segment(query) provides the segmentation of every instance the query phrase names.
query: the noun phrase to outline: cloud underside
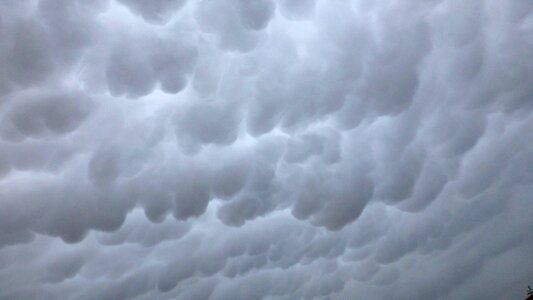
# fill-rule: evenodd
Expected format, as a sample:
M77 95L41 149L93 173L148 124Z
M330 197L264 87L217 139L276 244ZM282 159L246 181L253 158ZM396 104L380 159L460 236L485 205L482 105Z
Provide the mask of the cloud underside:
M497 1L431 0L427 1L223 0L95 0L8 0L0 3L0 299L487 299L523 297L528 284L533 284L533 202L533 1Z

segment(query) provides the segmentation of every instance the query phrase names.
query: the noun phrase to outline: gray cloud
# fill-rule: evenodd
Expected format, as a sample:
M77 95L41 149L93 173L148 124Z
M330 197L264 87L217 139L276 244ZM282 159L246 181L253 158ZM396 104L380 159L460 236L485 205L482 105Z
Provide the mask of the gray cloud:
M231 1L144 1L132 0L20 1L8 0L0 3L0 299L399 299L520 299L532 283L532 221L533 105L533 4L529 1L470 1L448 0L366 1L283 0Z
M141 16L145 20L152 23L159 24L168 22L172 15L184 5L186 1L184 0L159 0L148 3L144 1L134 0L120 0L120 4L121 3L125 5L134 13Z

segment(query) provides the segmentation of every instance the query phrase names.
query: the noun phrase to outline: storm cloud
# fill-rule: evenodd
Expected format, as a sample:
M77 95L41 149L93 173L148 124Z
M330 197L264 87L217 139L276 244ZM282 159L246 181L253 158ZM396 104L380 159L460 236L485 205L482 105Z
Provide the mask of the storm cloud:
M0 1L0 299L410 299L522 299L533 280L533 4L531 0L375 0L21 0Z

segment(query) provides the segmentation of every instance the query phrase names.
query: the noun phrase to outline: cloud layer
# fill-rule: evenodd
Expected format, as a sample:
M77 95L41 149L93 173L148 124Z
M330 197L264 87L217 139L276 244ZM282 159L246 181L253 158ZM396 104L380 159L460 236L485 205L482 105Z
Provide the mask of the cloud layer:
M500 299L520 298L533 280L533 113L533 2L526 0L507 1L419 0L392 1L258 0L170 0L143 1L139 0L8 0L0 3L0 299Z

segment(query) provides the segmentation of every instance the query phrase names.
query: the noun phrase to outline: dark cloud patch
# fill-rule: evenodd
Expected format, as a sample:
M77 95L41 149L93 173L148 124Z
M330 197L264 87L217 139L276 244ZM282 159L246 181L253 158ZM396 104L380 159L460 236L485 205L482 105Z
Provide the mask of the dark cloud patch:
M120 153L117 147L110 146L104 145L95 152L89 163L89 177L95 184L100 185L108 185L113 183L117 178L120 174L120 164L119 157Z
M186 150L194 151L204 144L210 144L227 145L233 143L237 138L238 133L239 117L238 112L225 106L221 103L211 102L203 103L201 102L193 104L182 113L181 111L176 118L176 138L178 143L183 145Z
M72 131L76 129L90 113L92 108L92 102L89 97L79 92L71 91L63 92L50 92L42 94L29 95L13 100L11 109L8 114L11 127L18 131L21 135L35 138L44 137L51 135L61 135Z
M224 205L220 208L218 212L218 216L226 225L235 226L242 226L245 222L247 220L253 219L262 212L266 211L265 203L262 203L261 199L251 196L243 195L229 203Z
M256 47L261 37L261 33L255 32L266 27L273 14L273 5L271 1L262 1L220 1L216 2L210 1L199 1L195 10L195 17L201 30L215 35L218 43L223 49L245 52L249 51Z
M100 0L88 2L86 1L64 1L39 1L38 7L39 11L39 15L47 28L50 35L52 51L56 61L71 63L81 57L82 51L94 41L98 24L95 20L95 16L105 7L107 0Z
M138 15L142 16L142 18L148 22L158 24L163 24L169 21L173 14L178 10L185 4L186 0L162 0L152 1L148 3L144 1L134 0L118 0L123 4L127 6L132 12Z
M105 71L105 76L108 88L113 96L125 96L129 98L136 98L148 95L157 87L166 93L174 94L183 90L187 85L189 74L195 66L197 57L197 49L191 42L189 36L186 31L176 29L180 34L181 40L165 31L159 36L154 37L132 33L131 40L121 37L119 42L115 43L107 59L107 65Z
M156 79L155 81L154 71L146 57L138 50L133 49L129 50L126 46L117 46L113 51L108 60L108 65L106 71L106 76L109 90L113 96L119 96L124 95L133 98L149 94L155 87Z
M15 27L11 30L11 41L8 45L7 53L4 57L8 78L18 86L27 87L37 84L45 80L50 74L54 72L55 66L52 56L52 52L50 48L50 38L44 26L37 21L30 21L20 20L11 26Z
M237 8L242 25L247 28L254 30L261 30L265 28L272 17L275 9L275 5L272 1L268 0L252 1L240 1Z
M159 80L162 90L167 93L177 93L184 89L187 84L188 75L195 66L197 57L198 56L196 48L183 42L180 40L169 37L162 40L157 41L150 58L155 72Z
M313 17L312 16L315 8L316 2L315 0L291 1L283 0L279 0L280 5L282 14L286 17L290 19L300 19Z

